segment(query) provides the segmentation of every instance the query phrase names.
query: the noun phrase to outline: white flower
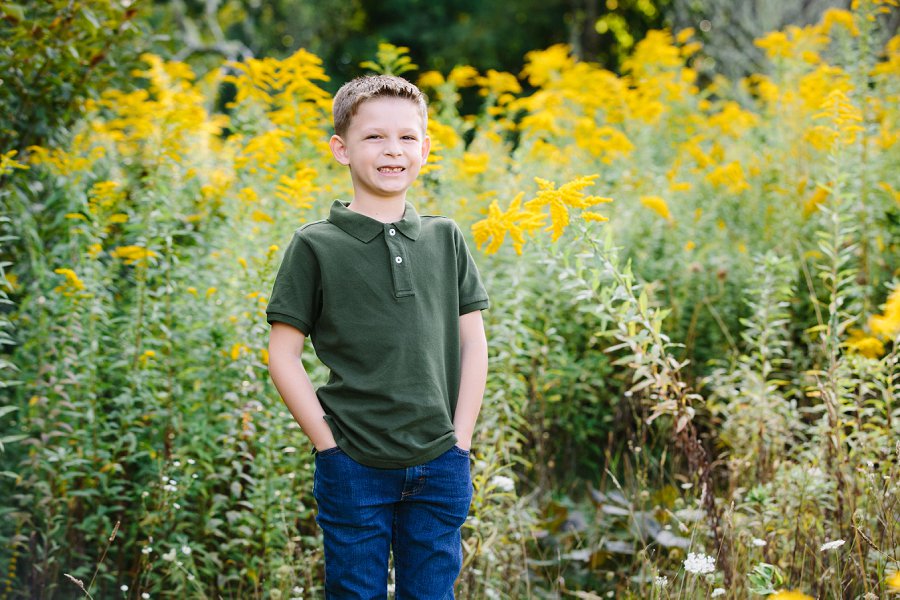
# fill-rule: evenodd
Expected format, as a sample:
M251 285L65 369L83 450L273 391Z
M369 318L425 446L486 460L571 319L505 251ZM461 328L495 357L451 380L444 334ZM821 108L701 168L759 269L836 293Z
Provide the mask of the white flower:
M188 464L193 465L195 464L195 460L193 459L189 459L187 460Z
M187 578L189 582L190 581L192 581L196 578L195 577L193 574L189 574Z
M667 576L657 576L654 581L654 585L657 587L662 588L666 587L668 583L668 580Z
M128 587L128 586L124 584L120 586L120 590L123 592L127 592L129 588Z
M173 462L173 466L176 467L176 468L181 466L181 465L180 461L177 460Z
M142 553L146 555L149 555L153 550L151 546L146 546L142 548Z
M754 538L751 543L755 546L758 547L763 547L767 545L767 543L764 539Z
M174 548L173 548L168 552L164 553L162 556L163 559L167 561L174 561L176 556L176 552Z
M726 592L724 588L715 588L712 592L710 596L714 598L720 596L725 595Z
M181 548L181 552L186 555L190 555L192 551L190 547L187 545L182 545Z
M715 569L715 561L714 557L700 553L689 553L683 564L686 571L695 574L701 574L712 573Z
M510 478L506 476L500 475L495 475L491 480L491 484L499 489L504 492L512 492L514 489L514 481Z
M149 593L145 592L143 594L142 592L141 598L145 600L149 599L150 597Z
M838 540L830 541L825 543L820 547L820 551L826 551L835 549L845 544L845 540L839 539Z
M143 491L141 495L141 498L145 498L149 496L149 492L145 491Z

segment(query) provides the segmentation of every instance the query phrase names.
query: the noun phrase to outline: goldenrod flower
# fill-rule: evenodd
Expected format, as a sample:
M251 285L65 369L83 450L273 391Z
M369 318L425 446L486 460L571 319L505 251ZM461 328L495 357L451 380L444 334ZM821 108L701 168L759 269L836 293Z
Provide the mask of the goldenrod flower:
M705 178L717 188L724 188L729 192L733 194L737 194L750 188L745 178L743 168L736 160L713 169Z
M251 220L255 222L259 222L274 223L275 221L270 215L262 211L258 210L253 210L250 216Z
M65 276L65 284L55 287L54 290L61 293L65 296L72 296L85 289L85 286L78 276L72 269L66 268L56 268L54 272Z
M453 68L447 78L447 80L453 83L457 88L470 87L476 85L478 82L479 77L478 72L474 67L467 65L461 65Z
M460 160L458 161L459 169L464 175L472 177L486 172L490 161L490 156L486 153L479 153L465 152Z
M314 180L317 175L316 170L310 167L302 167L295 172L293 177L283 176L279 179L279 183L276 188L276 197L280 198L292 206L299 209L309 209L312 205L314 200L312 193L321 190L314 184Z
M661 196L649 195L647 196L641 196L640 199L641 204L648 208L670 223L674 221L669 208L666 202Z
M826 201L829 195L828 189L822 186L817 186L816 190L810 197L805 200L803 207L803 216L808 218L812 214L818 210L820 205Z
M481 87L480 94L486 96L493 94L499 98L505 95L510 98L512 94L518 94L522 92L522 88L514 74L497 71L493 69L489 69L483 77L479 77L478 83Z
M836 25L840 25L849 31L855 37L859 36L860 32L854 20L854 15L850 12L845 10L834 8L830 8L823 14L822 32L827 35L831 33L832 28Z
M12 150L5 153L0 153L0 176L6 175L16 169L26 170L30 167L14 160L14 158L18 152L17 150Z
M521 255L525 233L531 233L544 225L546 215L536 210L534 205L522 209L522 200L525 192L521 192L515 196L506 212L501 211L497 200L492 201L486 218L476 223L472 227L475 242L479 247L490 241L485 251L489 255L499 250L508 232L513 241L513 246L517 254Z
M535 198L527 202L525 206L526 210L534 210L548 206L550 211L551 223L547 230L552 230L552 240L556 241L562 234L569 221L569 207L583 209L599 203L611 202L611 199L586 195L581 191L586 187L593 184L598 175L591 175L578 178L563 185L557 190L553 182L536 177L535 181L538 185L539 191Z
M441 73L435 70L431 70L421 74L417 82L418 87L423 88L437 88L445 83L445 79Z
M144 247L135 245L130 245L126 246L119 246L109 253L111 257L124 259L125 264L131 264L158 256L157 253Z
M560 72L570 68L576 63L571 54L571 48L565 44L556 44L544 50L534 50L525 54L526 64L521 73L522 77L527 77L529 84L535 87L541 87L559 76Z
M887 577L885 581L889 589L893 591L900 591L900 569Z
M789 591L785 590L781 590L776 592L768 597L769 600L815 600L814 598L796 590Z

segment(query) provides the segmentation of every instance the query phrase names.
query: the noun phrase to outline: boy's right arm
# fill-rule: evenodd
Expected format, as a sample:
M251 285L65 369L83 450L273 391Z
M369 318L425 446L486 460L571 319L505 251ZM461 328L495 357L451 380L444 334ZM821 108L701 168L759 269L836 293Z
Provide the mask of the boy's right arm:
M293 326L280 322L274 322L270 333L268 370L273 381L284 402L295 419L313 443L317 450L322 451L336 446L332 431L324 419L325 414L319 402L312 384L300 358L304 347L305 335Z

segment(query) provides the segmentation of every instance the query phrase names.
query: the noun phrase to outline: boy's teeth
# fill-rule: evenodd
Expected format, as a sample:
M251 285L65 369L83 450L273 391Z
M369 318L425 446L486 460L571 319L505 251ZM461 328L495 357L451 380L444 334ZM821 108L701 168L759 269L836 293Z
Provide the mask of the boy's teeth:
M389 172L393 173L402 171L403 169L399 167L393 167L395 168L387 167L383 167L378 169L379 171L384 172Z

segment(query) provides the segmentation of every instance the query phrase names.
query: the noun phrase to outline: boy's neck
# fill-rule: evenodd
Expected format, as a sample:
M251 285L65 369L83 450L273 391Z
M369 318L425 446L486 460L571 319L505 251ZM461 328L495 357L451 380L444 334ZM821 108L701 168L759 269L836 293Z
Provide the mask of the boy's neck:
M347 207L348 209L383 223L390 223L402 220L405 210L405 199L403 196L389 199L380 199L380 200L355 197Z

